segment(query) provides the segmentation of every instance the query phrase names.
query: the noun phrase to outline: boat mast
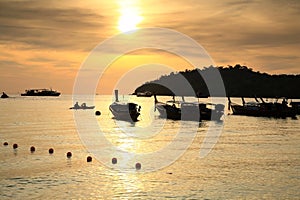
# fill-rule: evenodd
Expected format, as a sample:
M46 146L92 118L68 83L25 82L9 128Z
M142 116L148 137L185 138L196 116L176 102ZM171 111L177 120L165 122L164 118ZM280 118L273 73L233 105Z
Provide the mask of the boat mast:
M118 97L118 90L115 90L115 102L119 102Z

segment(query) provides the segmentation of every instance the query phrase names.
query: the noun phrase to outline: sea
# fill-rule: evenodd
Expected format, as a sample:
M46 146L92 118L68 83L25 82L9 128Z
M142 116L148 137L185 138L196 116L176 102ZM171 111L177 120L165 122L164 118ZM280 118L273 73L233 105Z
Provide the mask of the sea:
M137 123L115 120L109 110L109 105L115 100L111 95L82 96L78 98L79 104L85 102L96 107L90 110L70 110L74 103L72 95L62 95L58 97L22 97L14 94L11 98L0 100L0 199L300 199L300 115L297 120L288 118L284 119L262 118L232 115L226 104L225 113L221 121L184 122L162 119L155 110L153 97L120 96L120 101L130 101L141 105L141 114ZM167 97L159 97L160 101L171 100ZM232 99L233 102L240 103L240 99ZM92 158L92 162L87 162L88 155ZM100 111L102 115L95 115L95 111ZM51 155L48 151L51 147L54 151ZM35 152L30 151L31 146L35 147ZM71 152L72 156L67 158L67 152ZM13 144L19 145L15 150ZM208 103L211 99L205 99Z

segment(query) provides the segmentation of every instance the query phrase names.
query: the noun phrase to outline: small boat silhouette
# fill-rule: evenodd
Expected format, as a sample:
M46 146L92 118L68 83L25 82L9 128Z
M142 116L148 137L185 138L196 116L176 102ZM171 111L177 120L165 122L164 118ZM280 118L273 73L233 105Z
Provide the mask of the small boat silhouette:
M1 96L1 98L9 98L9 97L4 91Z
M77 101L74 106L69 108L70 109L76 109L74 110L80 109L84 109L82 110L89 109L93 109L96 107L94 106L87 106L86 103L82 103L80 106Z
M224 114L224 105L222 104L216 104L198 103L200 102L195 103L185 102L183 97L183 101L175 101L175 97L173 95L173 100L168 101L164 103L158 101L156 95L154 95L155 103L155 107L159 112L161 117L174 120L196 121L206 120L210 120L219 121ZM208 108L207 105L214 107L215 108Z
M236 104L231 102L230 97L228 97L229 105L229 109L230 107L234 115L243 115L247 116L264 117L285 118L287 117L296 118L296 110L293 108L287 105L287 103L285 99L282 100L282 103L274 102L265 102L262 97L260 103L257 98L255 98L256 102L245 102L244 98L242 96L242 100L243 104L242 105Z
M135 103L120 103L118 99L118 90L115 90L115 102L110 105L109 108L109 109L114 116L115 119L118 119L127 121L131 121L135 122L138 121L138 118L140 114L141 106Z

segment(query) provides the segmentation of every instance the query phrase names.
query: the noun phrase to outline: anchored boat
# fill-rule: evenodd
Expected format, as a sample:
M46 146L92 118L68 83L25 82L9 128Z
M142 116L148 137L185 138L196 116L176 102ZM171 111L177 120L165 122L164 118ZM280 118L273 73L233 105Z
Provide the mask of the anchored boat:
M290 104L292 107L296 112L296 114L298 114L299 116L300 112L300 102L290 102Z
M244 98L242 98L243 105L236 104L231 102L230 98L228 96L229 103L229 107L232 111L234 115L243 115L247 116L264 117L285 118L287 117L296 118L296 110L291 107L287 105L287 103L285 99L282 100L282 103L274 102L266 102L261 98L260 97L261 101L260 103L255 97L256 101L257 102L245 102Z
M1 98L9 98L9 97L4 91L1 96Z
M131 121L135 122L138 121L138 118L140 114L141 106L135 103L120 103L118 99L118 90L115 90L115 102L110 105L109 108L109 109L114 116L115 119L118 119L127 121Z
M182 101L175 101L175 97L173 97L173 100L168 101L164 103L158 101L156 95L154 95L155 103L155 107L159 112L161 117L174 120L198 121L205 120L211 120L218 121L220 120L224 113L224 105L220 104L214 104L198 103L193 103ZM208 108L207 106L209 105L215 108Z

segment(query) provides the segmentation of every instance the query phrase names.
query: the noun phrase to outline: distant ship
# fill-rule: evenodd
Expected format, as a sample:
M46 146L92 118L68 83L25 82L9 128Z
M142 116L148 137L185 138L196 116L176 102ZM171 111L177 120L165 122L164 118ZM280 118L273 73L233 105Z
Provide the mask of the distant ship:
M9 97L4 91L1 96L1 98L9 98Z
M25 93L22 93L21 96L59 96L61 93L51 89L28 89L30 90L25 90Z

